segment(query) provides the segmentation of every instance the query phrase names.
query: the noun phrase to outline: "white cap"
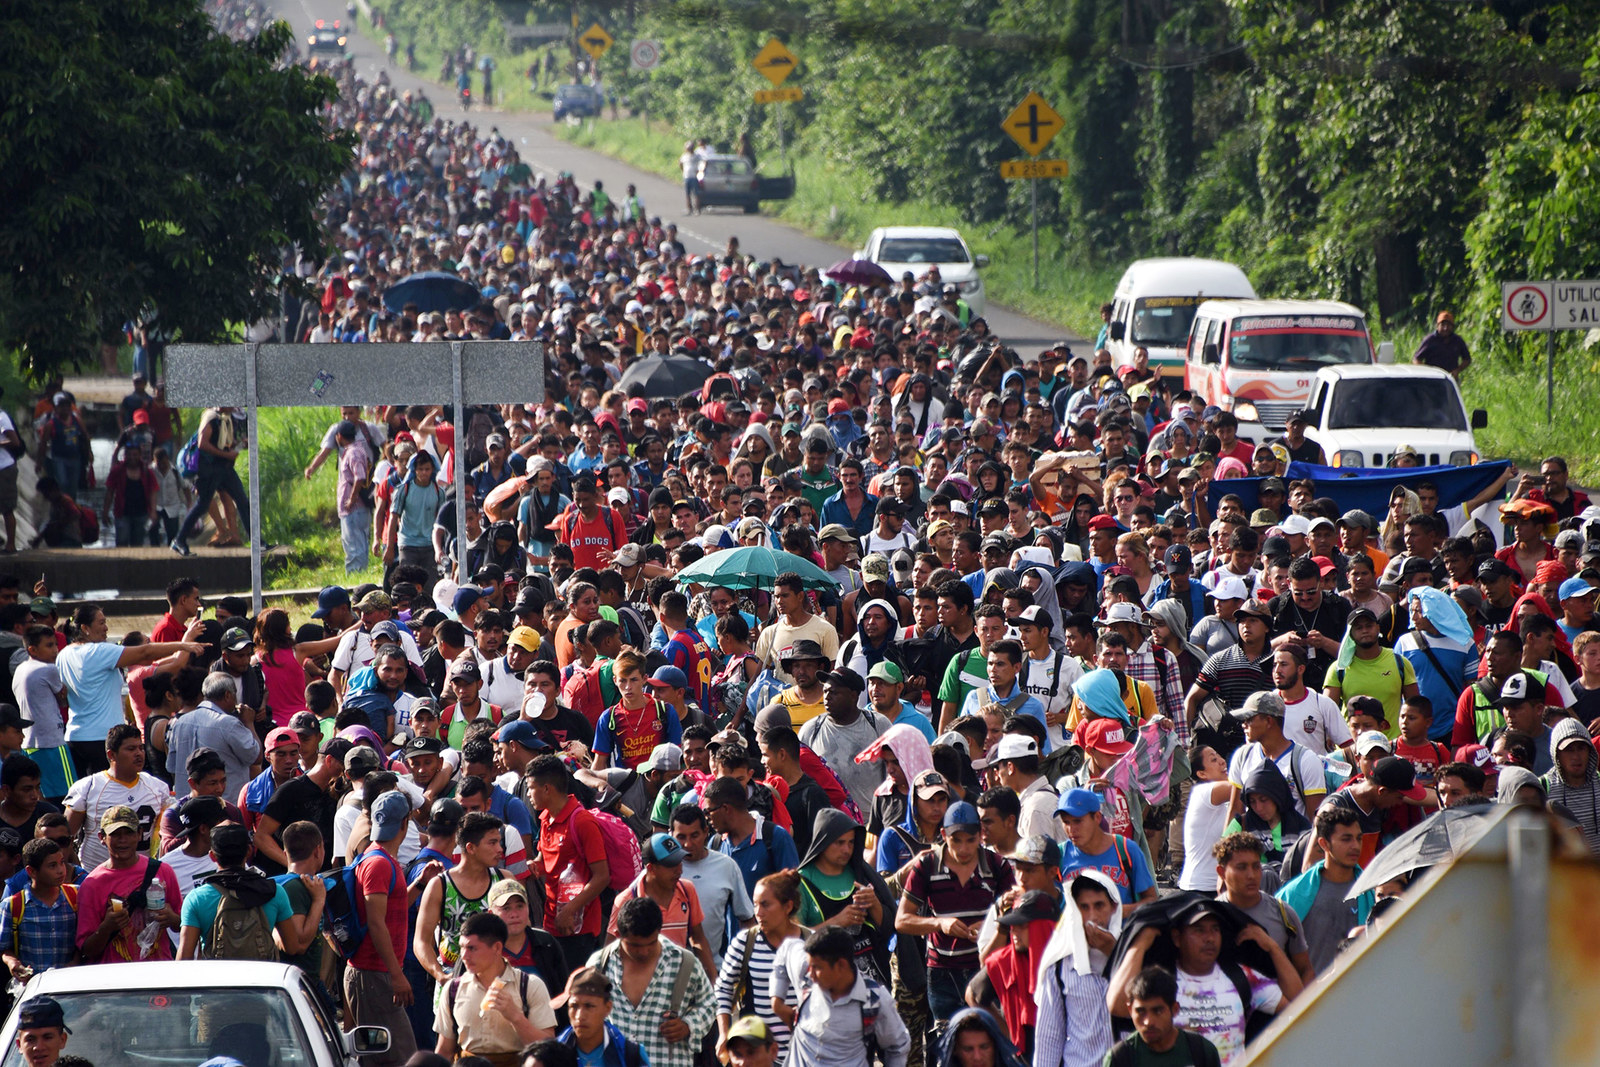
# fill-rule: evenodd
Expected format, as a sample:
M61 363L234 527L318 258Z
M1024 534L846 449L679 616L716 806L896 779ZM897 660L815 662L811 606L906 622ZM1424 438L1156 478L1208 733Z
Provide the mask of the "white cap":
M1386 753L1392 753L1392 746L1386 735L1379 731L1369 730L1361 733L1356 740L1355 749L1358 756L1365 755L1375 749L1380 749Z
M1279 524L1280 530L1287 535L1308 535L1311 529L1311 523L1307 518L1297 513L1292 513Z
M1037 742L1034 738L1023 734L1005 734L1000 738L993 760L1001 760L1016 759L1032 756L1037 757L1039 754Z
M1228 600L1232 599L1243 600L1248 599L1249 593L1242 578L1230 574L1219 579L1216 583L1213 590L1213 597L1217 600Z
M607 495L607 499L608 503L616 504L621 503L623 504L628 503L631 498L629 490L624 487L617 486L608 490Z

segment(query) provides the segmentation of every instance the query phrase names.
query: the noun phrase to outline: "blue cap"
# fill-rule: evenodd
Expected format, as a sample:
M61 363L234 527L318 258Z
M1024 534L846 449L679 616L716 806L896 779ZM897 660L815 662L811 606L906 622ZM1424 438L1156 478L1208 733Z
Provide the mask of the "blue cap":
M505 723L493 737L502 743L513 742L531 750L548 750L552 747L539 734L529 721L517 719Z
M349 606L351 602L349 591L342 586L328 586L319 592L316 609L311 617L321 619L326 618L333 609L342 606Z
M1560 600L1565 600L1573 597L1589 595L1597 590L1581 577L1571 577L1562 582L1559 588L1558 595Z
M410 800L402 793L392 790L379 796L373 804L370 814L373 841L377 842L388 841L402 833L412 810Z
M1060 797L1056 809L1057 813L1077 817L1100 812L1102 807L1102 800L1099 794L1084 788L1075 788L1068 791Z
M645 684L652 687L685 689L688 685L687 677L680 668L669 665L664 665L655 671Z
M484 596L481 590L473 586L463 586L455 592L452 604L453 610L458 617Z
M644 862L670 866L677 866L683 863L686 855L683 847L674 837L665 833L655 833L646 841L642 850Z
M964 830L976 832L980 829L980 817L976 808L968 802L962 801L950 805L947 809L944 819L943 826L946 830Z

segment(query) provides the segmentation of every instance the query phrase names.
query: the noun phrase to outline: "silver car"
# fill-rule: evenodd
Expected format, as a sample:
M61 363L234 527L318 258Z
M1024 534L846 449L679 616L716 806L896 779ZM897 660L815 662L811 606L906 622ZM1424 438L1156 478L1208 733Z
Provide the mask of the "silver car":
M701 160L696 174L697 184L693 197L693 206L697 212L708 206L741 206L747 215L759 212L760 196L760 181L749 161L743 157L734 155L710 155Z

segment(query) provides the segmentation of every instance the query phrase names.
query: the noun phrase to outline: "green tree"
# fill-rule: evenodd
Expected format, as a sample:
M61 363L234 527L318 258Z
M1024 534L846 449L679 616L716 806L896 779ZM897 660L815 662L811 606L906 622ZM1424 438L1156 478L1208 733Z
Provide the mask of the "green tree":
M216 32L198 0L11 0L0 8L0 199L7 207L0 220L0 350L17 351L26 370L37 376L72 364L141 310L158 309L164 327L194 341L218 339L232 323L256 319L275 306L285 249L321 247L317 203L353 160L353 137L330 131L321 112L336 95L335 82L280 63L293 34L286 23L273 24L252 42L236 42Z

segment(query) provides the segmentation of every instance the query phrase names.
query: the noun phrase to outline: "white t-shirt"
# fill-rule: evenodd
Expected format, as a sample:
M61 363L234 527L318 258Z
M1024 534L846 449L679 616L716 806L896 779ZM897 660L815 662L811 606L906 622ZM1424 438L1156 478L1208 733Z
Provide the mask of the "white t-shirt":
M1290 703L1285 699L1286 712L1283 729L1289 740L1321 756L1325 756L1352 740L1352 736L1337 704L1320 692L1307 688L1305 698L1297 703Z
M479 699L502 708L503 721L519 717L524 693L524 680L518 677L508 668L504 655L490 660L474 651L483 679L483 685Z
M99 837L100 819L106 811L119 806L131 807L137 814L140 822L140 852L149 854L152 836L158 834L161 815L174 803L173 793L165 783L147 772L141 772L134 782L115 780L107 770L79 779L69 788L65 801L67 810L85 813L83 839L80 850L81 866L91 871L109 858L109 851Z
M1210 1041L1217 1049L1223 1067L1238 1059L1243 1049L1248 1012L1241 1003L1238 989L1219 966L1214 965L1210 973L1203 976L1191 975L1179 968L1176 975L1179 1007L1173 1019L1179 1027L1196 1032ZM1250 1010L1276 1012L1283 1003L1283 996L1277 984L1249 967L1243 967L1252 992Z
M1057 653L1052 650L1042 659L1025 658L1018 680L1021 689L1038 700L1044 706L1046 714L1069 710L1073 697L1072 685L1085 673L1076 657L1064 652L1060 654L1060 679L1056 678ZM1046 727L1048 750L1070 743L1071 736L1066 724Z
M343 635L334 652L332 667L344 671L346 676L358 669L371 665L373 658L371 635L364 629L359 629ZM406 627L400 626L400 642L409 661L420 669L422 665L421 655L414 638Z
M173 849L160 857L161 861L171 867L177 879L180 892L185 898L205 876L218 870L218 866L208 852L195 857L188 854L180 847Z
M16 427L8 413L0 410L0 435L9 432L16 432ZM16 460L9 451L0 447L0 471L16 465Z
M1302 745L1293 744L1273 761L1286 779L1300 814L1306 815L1305 796L1325 795L1327 790L1323 762L1319 756ZM1230 759L1228 776L1230 783L1242 790L1252 773L1268 758L1259 742L1251 742L1236 750Z
M1211 850L1221 836L1229 818L1230 798L1229 792L1223 789L1220 801L1213 803L1211 796L1219 783L1195 780L1185 814L1183 828L1185 859L1178 883L1181 889L1209 893L1217 892L1217 863Z

